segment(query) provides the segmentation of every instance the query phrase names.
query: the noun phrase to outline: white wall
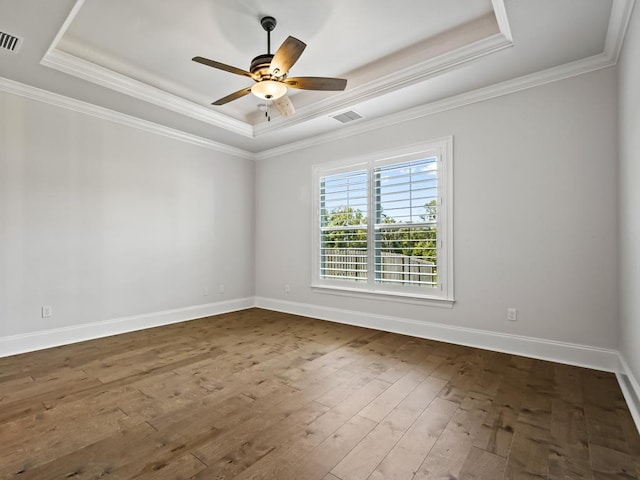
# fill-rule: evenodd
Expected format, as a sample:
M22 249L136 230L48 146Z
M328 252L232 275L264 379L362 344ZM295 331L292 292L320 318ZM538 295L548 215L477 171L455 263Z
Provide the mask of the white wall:
M81 325L253 296L254 163L198 146L13 95L0 92L0 338ZM43 304L53 306L52 318L40 318ZM225 283L225 294L218 294L218 285ZM204 297L203 288L209 288L209 295Z
M636 381L640 380L640 88L640 61L640 8L636 5L628 29L619 66L619 106L620 158L620 303L620 349Z
M17 96L0 93L0 341L22 335L209 304L256 296L282 302L364 312L441 325L520 335L610 349L618 349L617 201L616 70L607 69L255 163L200 147ZM454 207L456 305L451 309L330 295L311 291L311 168L315 164L449 135L454 135ZM625 331L637 337L639 305L632 302L622 312L636 320L624 323ZM637 353L628 340L624 347L629 362L637 366ZM518 308L519 322L506 322L506 307ZM41 305L53 305L54 317L41 319ZM634 236L625 235L622 243L628 247L638 240L637 223ZM638 178L637 166L625 162L630 178ZM627 248L625 255L638 263L638 249ZM628 187L627 196L638 206L638 196ZM630 209L622 228L635 220ZM637 276L627 287L630 293L638 284ZM225 294L217 293L220 284L225 283ZM291 293L284 294L284 284L291 285ZM627 277L639 274L628 268Z
M613 349L617 348L617 265L616 70L607 69L325 144L257 163L256 176L256 296L285 303L321 306L401 318ZM456 305L450 309L331 295L311 291L311 173L312 165L450 135L454 138L454 248ZM506 307L518 308L519 322L506 322ZM291 285L291 293L284 294L284 283Z

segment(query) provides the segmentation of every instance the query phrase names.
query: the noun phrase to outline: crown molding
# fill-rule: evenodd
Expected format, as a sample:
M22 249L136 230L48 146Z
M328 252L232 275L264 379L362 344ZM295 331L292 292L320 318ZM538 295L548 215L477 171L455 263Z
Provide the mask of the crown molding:
M622 49L624 39L634 6L635 0L613 0L610 18L605 42L604 53L611 58L614 64L616 64Z
M57 49L58 44L82 7L85 0L78 0L75 4L40 63L45 66L139 99L241 135L251 138L300 124L318 117L352 105L422 81L443 71L512 46L511 36L503 0L492 0L494 11L489 22L489 14L480 21L483 29L487 29L489 23L497 21L498 33L476 40L445 53L412 65L335 95L328 99L297 110L297 115L265 124L252 125L228 116L183 98Z
M76 2L60 28L57 33L52 42L45 53L45 57L49 55L53 51L60 41L84 4L86 0L76 0Z
M309 138L259 152L255 155L256 161L274 157L359 134L453 109L480 102L587 73L615 65L615 61L605 54L597 55L563 65L464 93L426 104L422 105L377 119L361 122Z
M255 160L264 160L393 125L506 95L616 65L617 56L603 53L597 55L556 67L447 98L373 120L358 123L288 144L254 153L168 127L134 117L102 107L0 77L0 91L29 98L133 127L246 159Z
M85 80L148 102L173 111L247 137L253 137L253 127L249 124L214 111L190 101L98 65L58 50L57 46L85 2L85 0L77 0L46 52L40 63L43 65Z
M631 16L635 0L613 0L611 13L603 53L496 84L419 106L397 113L373 120L361 122L309 138L258 152L255 156L257 161L277 156L392 125L505 95L616 65L621 51L628 24ZM494 9L501 33L507 39L512 39L503 0L493 0Z
M251 152L165 126L79 100L24 84L6 78L0 77L0 91L27 98L110 121L182 141L188 143L245 159L254 160L256 156Z
M620 54L635 0L613 0L604 51L600 54L559 66L419 106L372 120L360 122L308 138L255 153L164 126L111 110L33 87L0 77L0 90L134 127L246 159L263 160L370 131L509 94L616 65ZM493 0L497 20L503 37L502 41L509 40L511 35L506 18L503 0ZM61 52L54 53L55 45L64 32L84 0L78 0L72 12L58 34L45 58L54 59L66 55ZM337 107L331 106L327 110Z
M513 39L505 7L504 0L492 0L492 4L494 11L495 16L499 27L500 33L507 39L512 42Z
M449 52L392 73L343 92L332 96L319 104L313 104L297 110L294 117L280 117L274 122L258 124L254 128L255 137L308 121L344 108L349 108L355 104L364 102L395 90L416 84L429 78L482 57L513 46L511 41L500 33L474 42Z
M251 125L214 111L178 96L169 93L165 91L72 55L55 49L50 49L39 63L43 65L93 83L170 110L244 136L253 138L253 129Z

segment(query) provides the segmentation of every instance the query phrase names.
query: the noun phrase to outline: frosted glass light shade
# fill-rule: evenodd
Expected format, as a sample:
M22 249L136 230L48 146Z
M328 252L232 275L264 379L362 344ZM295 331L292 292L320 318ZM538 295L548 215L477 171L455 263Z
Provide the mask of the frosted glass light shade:
M282 83L270 80L265 80L257 83L252 86L251 91L256 97L266 100L274 100L279 98L285 95L287 91L287 87Z

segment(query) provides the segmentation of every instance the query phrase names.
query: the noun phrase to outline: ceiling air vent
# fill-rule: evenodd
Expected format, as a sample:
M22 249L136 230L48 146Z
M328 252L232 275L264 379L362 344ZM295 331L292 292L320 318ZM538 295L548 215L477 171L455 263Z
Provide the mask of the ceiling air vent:
M2 31L0 31L0 50L7 50L16 54L22 42L22 38L18 37Z
M344 124L347 123L363 118L363 116L354 111L348 111L331 117L333 118L340 122Z

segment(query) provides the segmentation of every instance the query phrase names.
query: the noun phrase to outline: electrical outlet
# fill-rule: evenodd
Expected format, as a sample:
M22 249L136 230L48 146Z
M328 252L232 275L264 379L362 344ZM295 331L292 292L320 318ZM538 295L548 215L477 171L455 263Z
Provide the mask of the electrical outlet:
M50 306L43 306L42 309L42 318L47 318L52 316L52 307Z
M208 287L204 287L203 290L203 294L204 296L208 296L209 292L209 291Z
M513 308L508 308L507 311L507 320L512 321L517 321L517 309Z
M221 294L225 293L225 286L224 284L220 284L219 287L219 293Z
M289 284L285 284L284 287L284 293L290 293L290 286Z

